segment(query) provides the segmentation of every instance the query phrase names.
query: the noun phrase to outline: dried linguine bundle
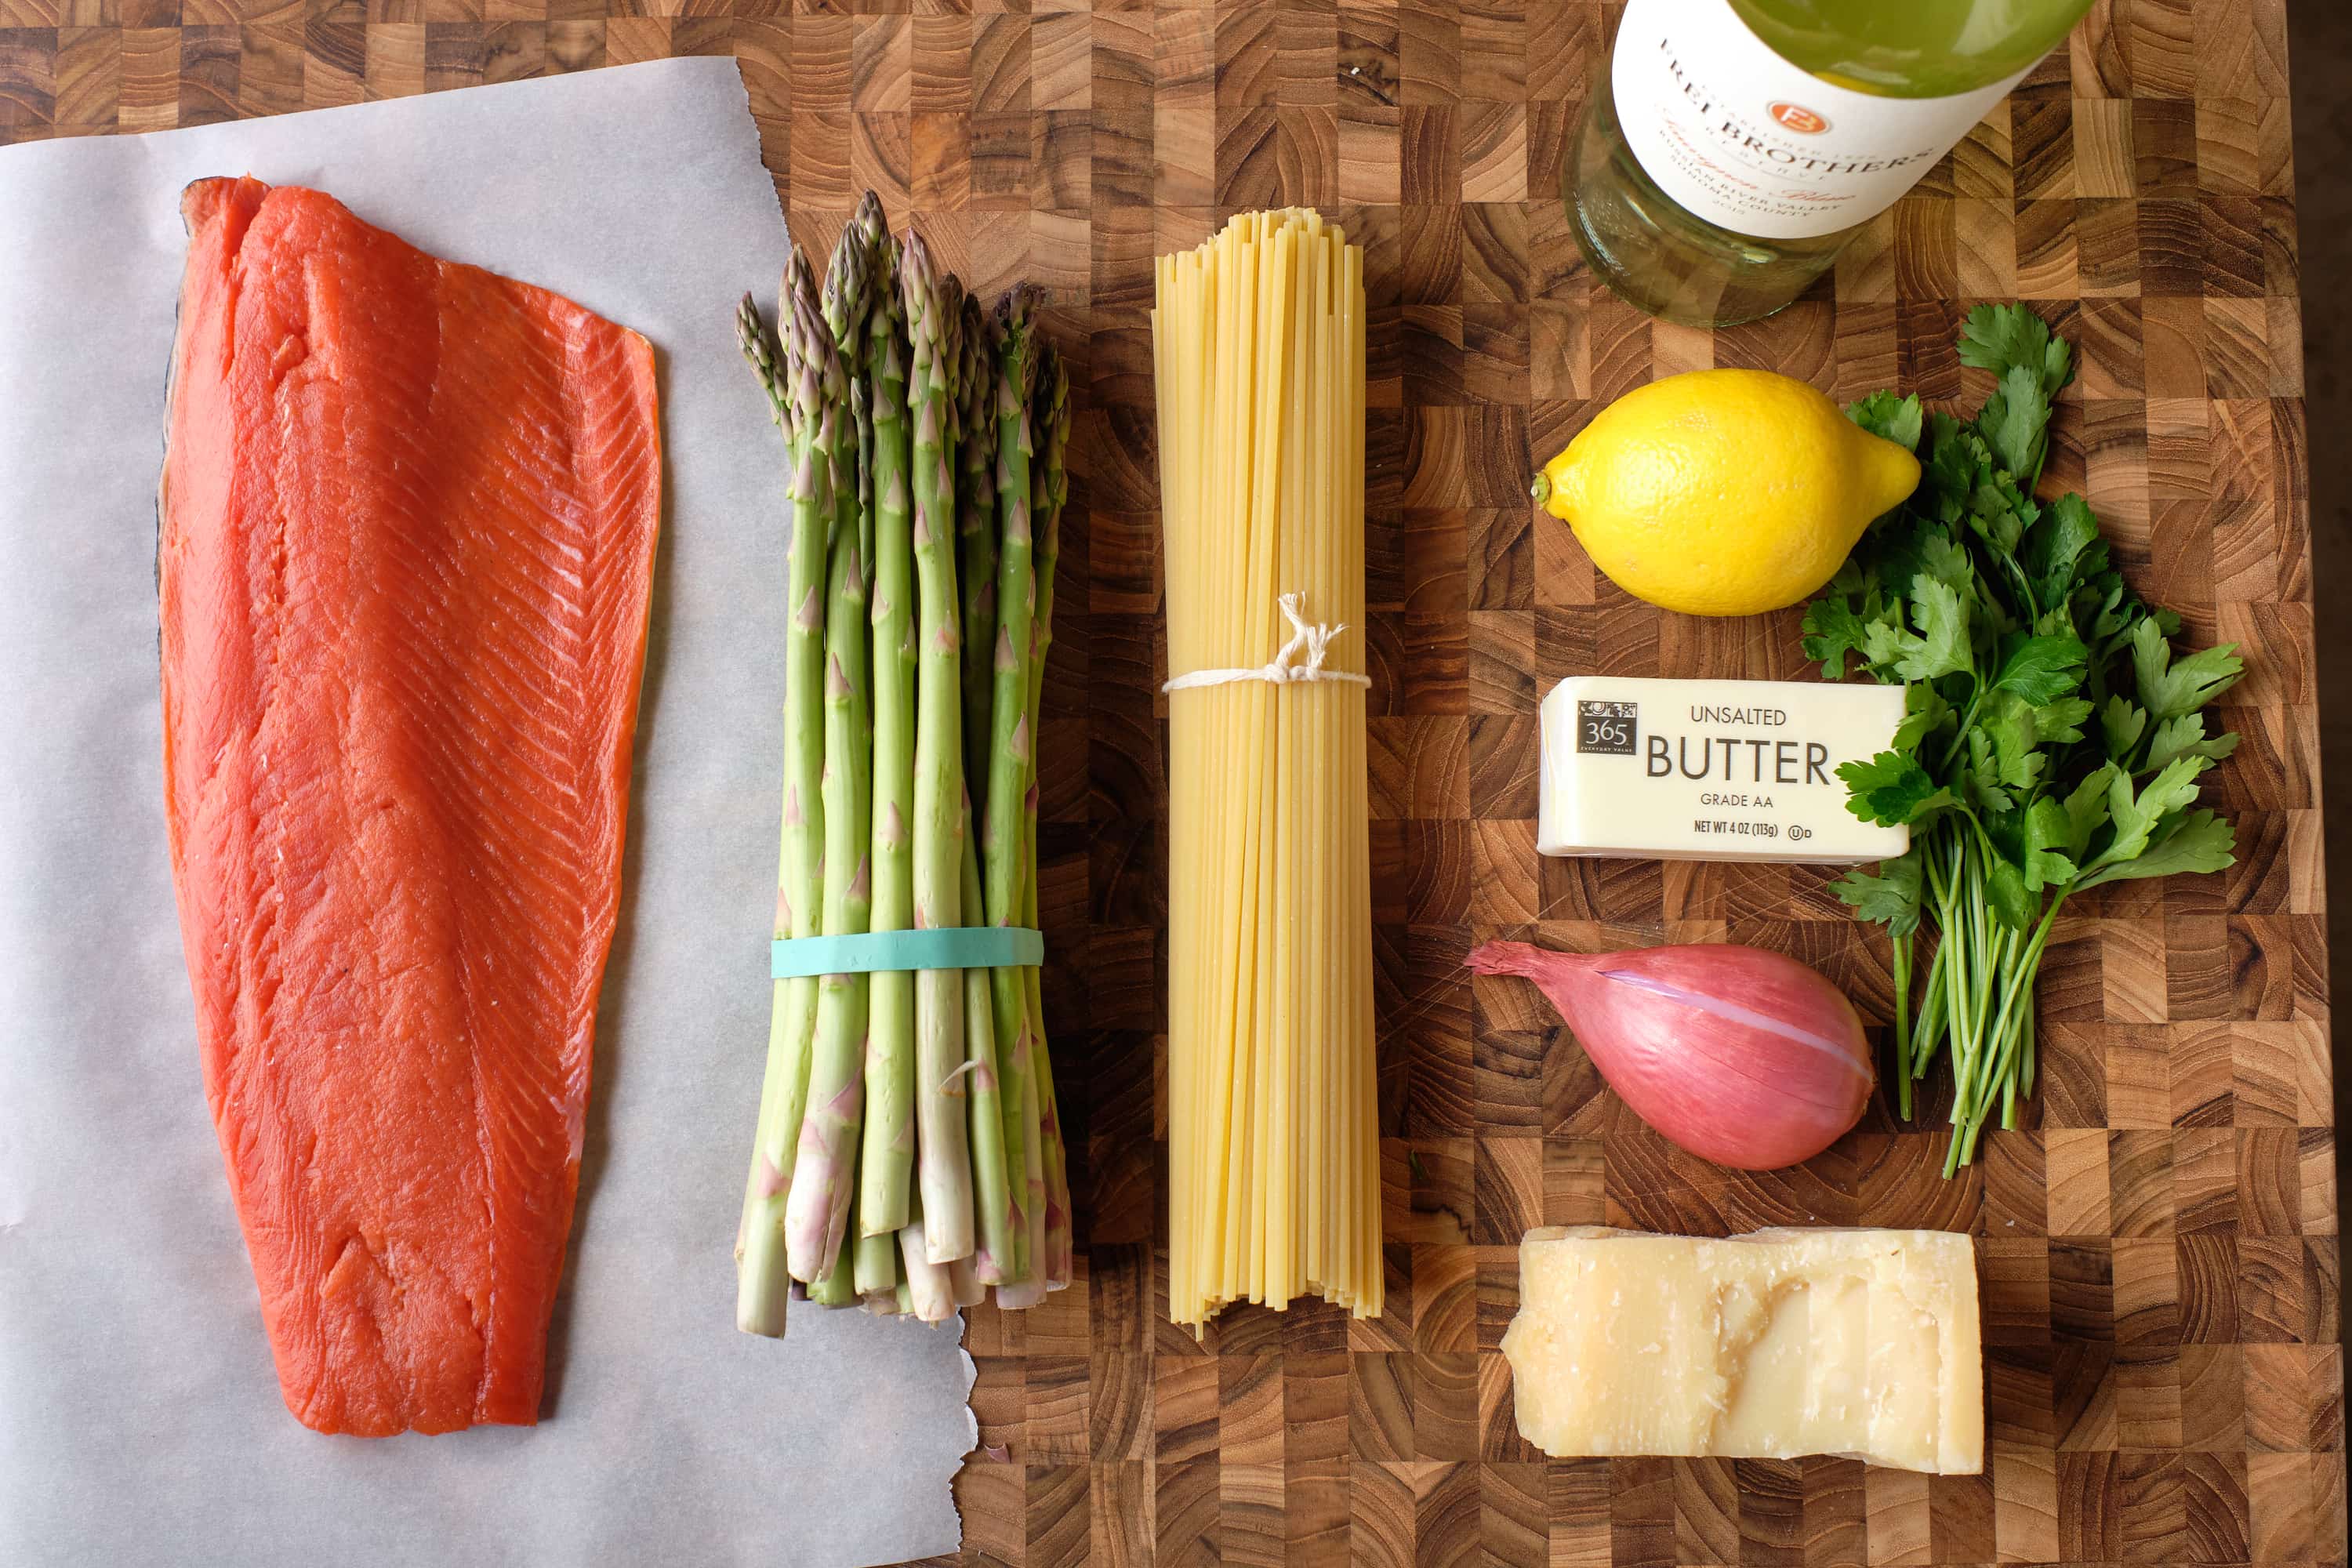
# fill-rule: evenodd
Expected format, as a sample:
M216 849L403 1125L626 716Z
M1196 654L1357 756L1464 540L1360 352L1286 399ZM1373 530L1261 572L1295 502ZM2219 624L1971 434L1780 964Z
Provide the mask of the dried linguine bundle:
M1313 1293L1370 1317L1382 1306L1369 871L1364 616L1364 303L1360 248L1310 210L1244 214L1200 248L1159 258L1154 318L1168 628L1171 821L1171 1319L1200 1328L1226 1303L1245 1299L1277 1308Z

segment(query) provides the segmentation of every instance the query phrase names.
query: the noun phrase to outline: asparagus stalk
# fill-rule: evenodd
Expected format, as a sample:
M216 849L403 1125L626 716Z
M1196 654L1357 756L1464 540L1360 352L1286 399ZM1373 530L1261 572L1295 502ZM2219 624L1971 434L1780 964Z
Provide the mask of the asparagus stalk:
M793 429L788 394L776 343L761 315L752 295L747 291L739 303L735 321L739 347L759 380L771 405L772 417L790 443Z
M1042 736L1042 699L1048 654L1053 642L1052 621L1063 510L1069 491L1066 458L1071 422L1066 370L1057 352L1042 339L1033 420L1038 453L1033 470L1033 524L1038 531L1034 564L1037 589L1028 710L1032 736ZM1032 1204L1040 1205L1046 1260L1041 1272L1050 1289L1066 1287L1072 1271L1072 1233L1066 1163L1044 1018L1040 972L1033 966L1024 972L1034 1052L1031 1074L1039 1100L1044 1192L1032 1194ZM1039 924L1038 812L1040 791L1037 763L1034 752L1024 803L1028 862L1024 920L1033 929Z
M856 482L835 512L845 521L850 504L855 504L860 530L860 558L871 576L871 474L872 425L860 363L870 305L869 294L873 273L870 245L864 228L854 218L836 244L824 284L822 304L826 324L849 381L854 429L842 433L856 441L849 458ZM836 477L844 471L843 464L836 462Z
M792 1162L793 1128L797 1128L804 1101L814 1013L814 989L793 982L775 982L770 1043L752 1160L736 1246L739 1272L738 1326L742 1331L779 1338L784 1333L791 1282L782 1230Z
M994 464L995 343L992 320L974 296L963 300L960 336L958 516L964 649L962 674L966 778L962 899L967 921L985 920L975 802L983 798L990 761L997 583ZM990 972L977 969L965 972L968 1122L978 1230L970 1289L999 1283L1010 1260L1013 1206L1004 1145L1004 1131ZM959 1305L971 1305L959 1287Z
M847 1152L856 1136L864 1096L856 1068L865 1047L863 988L834 975L820 984L814 1044L810 1056L807 1095L785 1215L785 1238L792 1277L813 1282L830 1267L846 1218ZM787 353L808 365L823 395L808 466L825 486L824 514L829 530L835 517L830 492L831 458L839 452L846 395L839 363L821 312L814 281L804 262L794 270L789 300ZM838 825L832 842L838 847L826 885L829 918L846 921L865 896L863 868L846 851L855 841ZM862 730L844 668L842 684L829 697L825 721L852 749ZM837 799L849 769L846 754L830 787ZM823 632L822 614L806 616ZM835 637L827 653L838 652L840 637Z
M999 305L996 393L996 510L999 547L996 641L992 675L990 763L982 813L985 915L993 925L1013 926L1024 919L1024 803L1034 744L1027 711L1034 594L1031 512L1032 290L1017 285ZM991 972L992 1014L998 1054L1010 1202L1010 1248L999 1289L1025 1280L1043 1260L1030 1257L1025 1184L1019 1174L1027 1171L1035 1100L1024 1088L1031 1056L1025 985L1018 969L1004 967Z
M829 1307L843 1307L856 1305L860 1299L855 1281L855 1247L845 1246L838 1248L829 1266L814 1280L807 1282L807 1298L817 1304ZM854 1210L855 1197L854 1191L850 1201Z
M903 1266L904 1311L927 1324L945 1321L957 1309L950 1263L934 1263L929 1258L925 1219L921 1209L922 1198L919 1191L911 1202L917 1213L895 1238ZM968 1257L955 1261L967 1264Z
M1019 1243L1030 1263L1019 1279L996 1286L995 1305L1002 1310L1025 1310L1043 1301L1050 1288L1043 1194L1045 1190L1041 1103L1036 1072L1031 1071L1021 1077L1022 1119L1027 1133L1024 1144L1024 1184L1030 1196L1021 1215L1023 1228ZM1034 970L1024 968L1009 972L1016 975L1025 995Z
M986 1285L978 1278L974 1258L968 1258L956 1260L949 1266L951 1294L955 1307L964 1310L978 1304L986 1298Z
M870 594L873 568L871 530L871 420L859 359L871 313L872 264L861 234L853 228L844 233L829 265L820 306L846 386L845 408L835 433L836 525L857 524L857 558L864 570L863 591Z
M845 231L845 239L856 234L864 264L864 283L867 310L872 310L877 279L887 279L886 258L891 245L887 220L878 195L870 188L865 192ZM861 503L864 509L864 550L869 574L874 567L873 531L876 521L874 482L875 468L873 414L870 405L858 416L861 467ZM859 352L844 349L845 361L853 370L853 380L864 383L869 378L855 374L861 357Z
M747 1305L744 1293L751 1278L744 1269L760 1206L761 1178L773 1175L774 1166L763 1173L759 1157L783 1092L782 1083L788 1053L783 1049L786 993L779 983L772 1007L771 1044L764 1072L752 1166L734 1249L739 1270L739 1324L748 1331L782 1332L785 1291L778 1289L772 1299L763 1290L757 1301ZM790 406L776 345L752 296L747 291L739 303L735 321L739 348L759 381L771 406L772 418L785 437L789 453L792 438ZM779 887L781 918L786 869L780 866ZM791 478L788 460L787 498Z
M844 1255L852 1259L852 1270L856 1294L871 1307L878 1297L886 1297L896 1291L902 1282L898 1264L897 1232L867 1233L860 1228L845 1243Z
M948 336L960 303L960 284L951 295L934 272L925 241L910 230L903 241L898 281L911 351L908 394L913 438L910 465L914 507L911 531L918 586L919 647L912 846L915 921L918 930L961 925L962 760L953 474L950 466ZM917 973L915 1054L918 1170L928 1258L938 1265L970 1254L973 1247L972 1192L961 1071L966 1052L962 973L953 969L927 969Z
M950 479L947 488L949 548L951 552L957 546L955 535L961 522L956 509L959 500L954 482L961 437L960 400L962 387L963 306L967 298L964 283L956 273L934 272L938 283L940 377L945 402L946 437L946 467Z
M963 640L963 730L968 784L974 803L984 806L990 756L992 675L989 661L995 645L997 552L993 459L994 345L990 320L976 298L967 295L962 303L960 338L958 521Z
M966 1073L971 1173L979 1229L972 1274L982 1286L1000 1283L1012 1253L1012 1229L1014 1217L1004 1142L1004 1124L993 1021L991 970L965 970ZM985 908L970 793L962 802L965 828L961 879L962 906L976 916Z
M837 520L847 521L849 504L855 506L865 593L870 597L873 581L873 429L866 376L861 371L870 310L874 259L865 228L853 220L838 240L825 280L823 309L848 382L849 410L854 428L842 431L846 458L836 463L836 475L854 470L855 483L836 508ZM871 746L869 700L867 746Z
M1036 450L1032 468L1032 518L1035 534L1033 557L1036 598L1031 630L1036 655L1030 667L1026 704L1034 726L1040 713L1045 672L1045 660L1053 640L1052 619L1060 544L1060 523L1068 491L1066 457L1071 425L1066 369L1052 343L1040 338L1037 344L1033 431Z
M845 355L843 363L850 371L848 405L856 428L852 437L856 446L857 524L865 592L870 600L874 582L873 537L874 510L872 490L872 426L868 384L864 376L856 373L856 362L855 355ZM871 741L869 703L869 747Z
M829 344L806 337L798 304L814 291L806 258L796 249L785 274L780 316L783 335L782 362L769 350L761 378L773 389L781 374L792 462L793 535L788 565L788 625L785 656L785 777L776 931L778 937L809 936L819 931L823 846L822 759L824 539L832 521L831 468L822 450L831 385L824 374ZM739 1328L764 1335L783 1332L788 1295L790 1177L813 1062L813 1037L819 1010L816 982L798 978L777 983L769 1059L739 1242ZM767 335L763 331L744 333L745 349L759 367ZM739 329L757 323L756 310L739 313Z
M918 721L916 616L910 482L911 440L907 405L908 350L896 283L898 247L886 232L873 239L866 365L873 426L876 552L872 609L876 737L873 822L875 871L873 930L902 930L914 926L912 821ZM891 1237L907 1224L914 1153L915 974L877 971L871 983L871 1042L865 1068L868 1108L858 1172L863 1233ZM860 210L860 225L880 207L870 200Z
M870 920L872 743L870 648L866 614L866 572L861 552L857 438L844 391L825 414L835 486L833 543L828 576L825 756L822 787L825 818L824 931L829 935L864 932ZM862 1070L869 1008L869 981L865 973L840 973L820 978L816 1058L852 1066L842 1084L863 1097ZM835 374L839 374L837 344L862 322L866 304L863 280L842 262L845 253L863 258L853 233L837 250L826 281L820 334L835 346ZM862 1247L854 1263L854 1284L861 1295L888 1289L896 1276L886 1250L878 1267Z

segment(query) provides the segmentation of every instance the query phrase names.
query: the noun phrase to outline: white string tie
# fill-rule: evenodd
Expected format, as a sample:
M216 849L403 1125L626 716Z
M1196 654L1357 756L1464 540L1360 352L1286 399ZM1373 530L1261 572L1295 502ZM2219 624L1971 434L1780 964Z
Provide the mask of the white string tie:
M1306 621L1301 611L1301 595L1296 592L1281 594L1276 604L1292 628L1290 636L1266 665L1252 668L1202 669L1170 679L1160 689L1166 692L1259 679L1278 685L1292 682L1347 682L1369 688L1370 681L1366 675L1323 668L1332 639L1346 629L1345 623L1328 626Z

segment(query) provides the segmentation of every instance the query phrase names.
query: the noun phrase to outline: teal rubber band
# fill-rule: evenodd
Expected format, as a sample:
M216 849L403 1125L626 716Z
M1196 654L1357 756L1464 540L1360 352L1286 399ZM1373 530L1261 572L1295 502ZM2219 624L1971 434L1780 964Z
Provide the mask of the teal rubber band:
M836 973L1041 966L1044 954L1043 934L1035 929L989 926L888 931L774 940L772 946L772 974L776 980Z

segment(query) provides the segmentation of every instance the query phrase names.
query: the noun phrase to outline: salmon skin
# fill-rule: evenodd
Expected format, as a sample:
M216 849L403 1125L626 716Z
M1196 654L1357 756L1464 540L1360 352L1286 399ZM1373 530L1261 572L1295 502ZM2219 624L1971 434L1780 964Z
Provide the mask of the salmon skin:
M596 1000L616 916L629 771L661 495L653 353L644 339L550 291L436 258L362 222L328 195L245 179L198 182L183 197L191 238L173 358L158 539L165 800L174 883L206 1089L287 1406L318 1431L373 1436L537 1421L549 1318L574 1204Z

